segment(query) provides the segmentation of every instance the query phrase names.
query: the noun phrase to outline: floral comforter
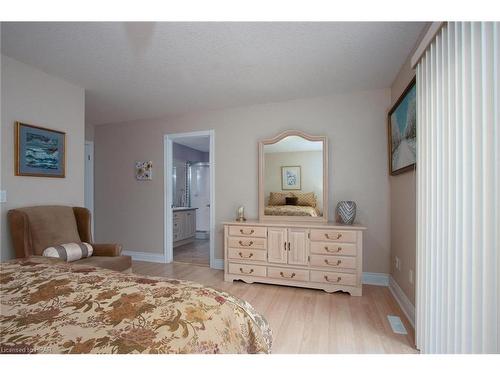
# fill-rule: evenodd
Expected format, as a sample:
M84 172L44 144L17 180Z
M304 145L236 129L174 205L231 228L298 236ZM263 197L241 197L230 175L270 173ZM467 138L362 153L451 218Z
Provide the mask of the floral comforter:
M35 257L1 263L0 281L1 285L0 353L271 353L271 331L267 321L246 302L230 295L195 283L178 280L121 273L93 267L74 265L47 258Z
M319 213L318 209L313 207L307 206L283 205L279 206L273 205L265 206L264 213L265 215L278 216L303 216L318 217Z

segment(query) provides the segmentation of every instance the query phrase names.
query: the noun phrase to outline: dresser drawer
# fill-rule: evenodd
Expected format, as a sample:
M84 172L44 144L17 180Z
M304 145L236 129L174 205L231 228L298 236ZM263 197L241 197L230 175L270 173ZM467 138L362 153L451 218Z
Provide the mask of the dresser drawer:
M330 230L318 229L311 229L310 236L311 240L316 241L325 241L346 242L356 242L356 232L354 231Z
M256 249L267 250L267 240L264 238L239 237L238 237L228 237L228 246L231 248L237 248Z
M231 247L228 251L228 255L229 259L247 260L256 261L266 261L267 259L267 251L263 250L236 249L232 248Z
M265 227L249 226L229 226L229 235L232 236L258 237L266 238L267 236L267 228Z
M354 244L341 243L323 242L318 242L312 241L310 244L311 253L319 254L332 255L339 255L356 256L357 252L356 251L356 245Z
M267 271L268 277L272 278L290 280L305 281L309 281L309 271L307 270L296 269L280 268L276 268L268 267Z
M233 263L229 263L229 273L242 275L262 277L266 277L266 266L244 265Z
M310 260L310 266L323 267L342 268L355 269L356 267L356 257L327 256L329 255L311 255Z
M311 271L311 281L314 282L323 283L344 285L355 286L357 285L356 278L356 274L350 274L334 272L320 271Z

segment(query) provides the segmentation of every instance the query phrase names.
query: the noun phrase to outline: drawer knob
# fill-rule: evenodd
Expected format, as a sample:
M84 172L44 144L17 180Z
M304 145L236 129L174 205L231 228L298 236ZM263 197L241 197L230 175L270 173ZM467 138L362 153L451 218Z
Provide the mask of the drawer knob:
M253 241L250 241L246 244L244 244L240 239L239 244L242 246L251 246L253 245Z
M327 265L331 265L338 266L343 262L341 260L337 260L337 262L335 263L329 263L331 262L327 259L324 259L324 261Z
M337 277L336 281L334 280L330 280L328 276L326 275L325 274L324 279L328 282L337 283L341 281L341 277L339 277L341 276Z
M286 276L283 272L280 272L280 276L284 278L294 278L296 274L294 273L293 272L290 276Z
M330 247L326 246L324 247L325 251L333 253L337 253L341 251L342 249L342 247L338 247L337 249L330 249L328 248Z
M245 257L242 252L239 252L240 257L243 258L248 258L246 259L251 258L253 257L253 253L250 253L248 257Z
M329 233L326 233L324 234L327 239L337 239L337 240L341 238L342 237L342 233L337 233L336 238L330 237Z
M254 233L254 229L252 229L248 232L245 232L244 229L240 229L240 232L241 234L250 235Z
M241 268L239 269L241 273L246 274L252 274L254 271L254 269L250 269L250 271L248 272L246 272L242 269L244 268L239 267Z

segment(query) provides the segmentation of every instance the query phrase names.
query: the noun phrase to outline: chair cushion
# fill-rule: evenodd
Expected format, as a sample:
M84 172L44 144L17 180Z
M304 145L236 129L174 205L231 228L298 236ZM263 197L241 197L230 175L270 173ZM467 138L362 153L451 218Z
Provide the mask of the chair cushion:
M124 271L128 269L132 266L132 260L130 256L114 256L110 257L106 256L92 256L90 257L81 259L73 262L73 264L93 266L100 267L116 271Z
M33 249L33 255L41 255L45 249L51 246L67 243L77 243L81 242L77 227L75 216L72 207L64 206L37 206L33 207L21 208L19 210L27 214L30 229Z
M92 246L87 243L83 242L81 243L71 243L52 246L44 250L42 255L45 257L60 258L65 261L72 262L80 259L85 258L92 256L93 250Z

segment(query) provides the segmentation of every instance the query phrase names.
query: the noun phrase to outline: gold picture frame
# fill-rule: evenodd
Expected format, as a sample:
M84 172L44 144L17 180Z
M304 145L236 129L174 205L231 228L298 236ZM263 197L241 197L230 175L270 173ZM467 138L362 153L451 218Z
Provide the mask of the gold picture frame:
M19 176L40 177L65 178L65 173L66 133L61 131L33 125L24 123L19 121L15 123L15 138L14 142L15 156L15 175Z

